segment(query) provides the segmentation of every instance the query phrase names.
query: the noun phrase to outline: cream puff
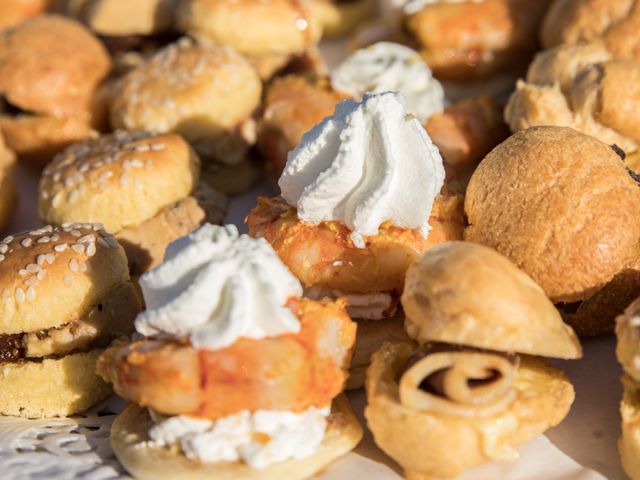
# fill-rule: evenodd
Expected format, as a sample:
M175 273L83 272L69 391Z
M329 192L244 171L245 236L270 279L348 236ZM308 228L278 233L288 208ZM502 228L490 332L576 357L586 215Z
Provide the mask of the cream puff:
M503 73L508 78L525 67L530 57L537 49L537 31L550 0L494 0L466 1L412 0L405 4L405 28L419 47L421 53L437 78L466 85L491 78L496 87L503 87L506 83L497 81Z
M0 35L0 128L8 145L20 158L39 164L45 164L56 153L71 143L95 135L97 130L105 127L103 98L99 89L101 83L110 72L111 62L109 55L98 39L77 22L57 15L43 15L34 18Z
M0 31L14 27L31 18L45 12L50 8L51 0L6 0L0 3Z
M449 242L434 247L426 252L409 268L402 300L406 316L405 329L414 342L387 342L374 355L366 378L367 400L365 415L377 445L401 465L407 479L455 477L471 467L493 460L513 460L517 457L516 447L562 421L568 413L575 396L573 387L564 374L539 357L574 359L582 356L580 344L573 330L562 322L562 318L539 286L505 257L487 247L465 242Z
M13 176L15 164L15 156L13 152L6 147L1 132L0 134L0 231L3 231L7 226L15 210L17 199Z
M279 182L281 196L270 199L259 198L257 207L245 218L251 236L265 238L292 272L299 278L312 298L346 297L350 314L361 320L359 337L366 343L381 342L388 328L368 328L371 322L383 321L393 323L402 321L401 315L395 315L407 267L422 251L437 243L452 239L460 239L464 225L461 196L449 194L444 187L444 168L440 154L417 119L406 112L400 94L389 92L377 94L367 94L361 103L345 100L336 105L335 112L304 135L301 142L291 153ZM356 346L356 357L360 351Z
M594 335L612 331L615 317L640 293L640 253L637 248L640 237L640 188L623 163L624 154L618 149L568 127L531 127L517 132L486 156L472 175L465 195L465 210L468 220L464 239L492 247L508 257L535 280L562 312L565 320L581 335Z
M101 222L108 231L113 233L126 251L132 275L137 275L161 263L167 245L174 240L194 230L206 222L221 223L226 212L226 198L215 190L199 185L199 158L182 137L173 133L162 134L117 131L112 134L75 144L56 156L43 172L39 187L39 213L44 222L55 224L70 222Z
M165 262L139 280L148 309L136 318L136 331L145 338L109 349L100 359L97 372L113 384L116 391L131 403L112 425L111 444L118 459L135 478L171 479L186 478L302 479L310 477L338 457L352 449L362 437L361 428L345 397L341 397L357 328L339 302L317 302L300 298L302 287L265 241L238 234L237 228L207 225L169 245Z
M520 80L505 109L505 118L514 132L531 126L544 125L568 126L597 138L606 143L615 144L628 153L636 152L640 144L640 132L636 127L640 122L640 61L613 59L611 54L602 43L563 45L538 54L530 66L526 81Z
M543 46L547 48L563 44L576 44L595 41L602 41L615 58L632 59L640 60L640 2L636 0L555 0L547 12L541 27L540 36Z
M322 20L311 0L182 0L178 6L176 22L179 29L203 42L232 48L246 56L262 78L266 80L300 57L311 56L312 69L322 70L325 66L317 53L317 47L322 31Z
M114 128L130 130L145 130L157 132L176 132L182 135L194 148L203 160L203 176L216 188L228 194L238 193L250 187L259 174L257 168L249 157L249 148L255 141L255 123L253 116L260 103L262 84L256 72L242 55L227 47L206 46L187 39L182 39L160 51L147 61L124 76L116 86L111 105L111 123Z
M97 359L105 347L115 338L132 333L134 320L140 309L138 294L130 281L125 253L115 238L106 232L100 224L68 224L59 227L49 226L7 237L0 241L0 304L3 310L0 319L0 414L33 418L71 415L83 411L108 395L112 389L95 372Z

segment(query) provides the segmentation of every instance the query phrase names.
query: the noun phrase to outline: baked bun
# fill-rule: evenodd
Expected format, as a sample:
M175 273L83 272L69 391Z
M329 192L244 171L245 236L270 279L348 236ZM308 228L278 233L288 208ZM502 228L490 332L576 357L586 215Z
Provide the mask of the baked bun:
M543 46L547 48L562 44L574 44L599 40L603 40L607 48L616 58L631 58L640 59L640 1L633 0L555 0L547 12L542 25L540 35Z
M618 443L619 452L622 466L626 474L632 479L640 478L640 423L637 421L640 416L640 383L632 379L628 376L624 375L622 381L624 389L623 398L620 405L620 412L622 420L621 431L621 436Z
M619 361L628 375L635 381L640 383L640 364L637 360L640 354L640 299L637 299L627 307L623 315L619 316L616 321L616 331L617 339L616 354Z
M378 3L374 0L314 0L312 5L317 11L322 23L323 37L338 37L347 35L353 32L360 23L370 18L376 13Z
M180 29L192 36L215 45L225 45L249 56L270 55L289 55L303 52L317 44L321 35L321 22L308 0L298 0L294 2L289 0L185 0L180 3L177 13L177 24ZM242 22L236 21L241 16Z
M603 44L592 44L560 46L538 55L530 67L526 82L520 81L505 110L505 117L513 132L537 125L553 125L571 127L611 144L615 143L629 153L637 150L640 143L640 134L634 126L640 122L640 109L635 107L640 101L640 62L628 60L613 60ZM620 89L621 84L628 85Z
M48 9L51 0L6 0L1 2L0 3L0 31L13 27L32 17L40 14L44 12Z
M0 134L0 231L2 231L7 225L15 209L16 201L17 200L13 177L13 173L15 164L15 155L6 147L1 132Z
M264 469L254 469L241 462L221 462L208 464L188 459L180 451L156 446L149 440L148 434L152 422L147 410L134 404L129 404L113 423L111 433L111 445L118 459L130 473L140 480L179 480L217 479L250 480L278 480L284 478L293 480L309 478L333 461L353 449L359 442L363 434L361 427L345 396L339 396L334 400L324 439L312 457L296 460L289 460L273 464Z
M140 310L138 295L129 278L126 256L116 240L98 224L66 224L61 227L46 226L41 229L8 237L0 242L0 291L3 313L0 317L0 414L33 417L67 415L79 412L104 397L110 389L95 375L95 365L102 348L118 337L132 332L134 319Z
M75 144L59 154L44 170L39 187L39 214L45 222L56 224L67 222L100 222L122 242L134 273L141 273L161 261L168 243L188 233L207 221L218 223L223 219L227 201L220 193L205 188L198 190L198 183L200 163L198 157L180 135L174 133L154 134L142 131L134 132L118 131L112 134Z
M491 248L467 242L447 242L430 248L408 268L402 302L406 317L405 325L408 335L419 343L436 342L469 346L491 350L570 359L579 358L581 354L580 344L573 330L563 323L561 316L540 287L526 274L505 257Z
M207 46L184 39L163 49L146 62L127 74L117 86L111 105L111 120L114 128L163 132L174 131L184 136L205 161L213 159L228 164L240 163L245 156L253 136L251 129L253 112L259 105L262 85L258 75L243 56L228 47Z
M464 233L465 239L492 247L505 255L533 278L553 301L567 303L586 300L607 284L636 258L640 233L640 189L628 172L616 150L603 142L569 128L555 127L534 127L516 133L493 150L480 164L470 180L465 199L465 209L469 224ZM623 309L625 305L598 321L601 331L613 328L613 317ZM573 325L580 335L580 325Z
M412 480L457 476L464 470L488 461L505 459L513 455L513 446L521 444L561 422L568 412L575 395L572 386L563 373L540 359L522 356L513 383L516 396L507 407L488 417L463 417L407 407L400 402L398 379L415 351L415 344L403 342L389 342L373 355L371 366L367 373L366 385L368 405L365 409L365 416L377 445L403 467L405 478Z
M0 127L6 138L7 143L19 156L41 162L54 150L81 138L91 135L93 127L102 127L101 107L97 94L99 83L110 73L111 61L104 47L90 32L77 22L57 15L43 15L30 20L0 36L0 95L4 100L4 111L0 107Z
M165 32L171 29L176 0L128 0L125 9L121 0L87 0L82 7L82 17L89 27L98 34L109 36L150 35Z

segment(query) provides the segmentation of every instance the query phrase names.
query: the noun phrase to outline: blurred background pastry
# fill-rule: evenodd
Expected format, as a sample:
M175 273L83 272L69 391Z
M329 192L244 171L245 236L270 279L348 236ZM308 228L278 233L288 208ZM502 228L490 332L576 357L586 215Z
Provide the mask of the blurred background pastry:
M3 231L11 219L15 210L17 199L16 190L14 184L14 178L15 156L13 152L6 147L2 134L0 132L0 231Z
M0 128L8 145L21 159L41 165L49 161L54 154L75 141L90 137L105 126L105 108L99 90L100 84L110 72L111 60L105 48L87 29L75 21L56 15L44 15L25 22L15 29L0 34Z
M378 3L374 0L313 0L313 7L318 10L322 23L322 31L324 37L341 37L347 35L352 34L361 23L372 18L376 13L378 9Z
M580 358L582 351L576 335L562 320L558 312L538 285L506 258L489 248L466 242L448 242L429 249L409 268L402 300L406 316L405 326L409 336L417 342L387 342L373 356L366 383L368 403L364 413L376 444L401 465L407 479L455 477L471 467L490 461L513 460L518 456L514 448L562 421L568 413L575 395L572 385L562 372L538 357Z
M220 46L229 46L247 57L262 79L267 79L293 62L308 61L310 68L323 68L323 65L313 66L317 62L322 63L316 49L322 33L322 21L310 0L182 0L178 7L176 20L179 29L202 42Z
M226 198L215 190L199 184L200 161L194 151L178 134L158 134L118 131L94 140L89 140L73 145L58 155L44 170L39 189L39 213L44 222L58 224L69 222L98 222L115 235L126 251L132 275L137 275L159 264L163 259L166 246L174 240L194 230L205 222L221 223L226 212Z
M471 178L465 197L465 210L469 224L464 233L465 239L492 247L508 257L536 281L561 311L565 320L581 335L595 335L612 331L615 317L640 293L640 282L638 242L640 238L640 188L624 165L620 150L570 128L558 127L533 127L518 132L494 149L480 164Z
M0 31L14 27L31 18L49 10L53 1L51 0L5 0L0 3Z
M114 128L119 129L179 133L192 145L203 161L203 177L219 190L230 194L239 193L249 188L258 177L258 168L249 156L249 149L255 141L255 123L253 116L260 103L262 84L256 72L243 56L228 47L208 46L184 38L160 51L147 61L124 76L117 86L111 105L111 123Z
M107 396L112 389L94 373L98 356L113 339L133 332L133 322L140 309L138 295L130 281L125 253L116 240L98 224L69 224L58 227L46 226L36 230L7 237L0 241L0 290L2 310L0 327L0 414L33 418L70 415L83 411Z
M192 474L200 478L277 478L307 479L331 462L354 448L362 436L362 429L342 393L357 328L346 313L341 302L316 302L301 298L302 287L265 241L238 234L237 227L207 225L169 245L165 262L140 278L147 308L136 320L136 331L146 338L110 349L100 359L98 370L120 395L132 402L112 425L111 444L119 460L135 478L176 479Z

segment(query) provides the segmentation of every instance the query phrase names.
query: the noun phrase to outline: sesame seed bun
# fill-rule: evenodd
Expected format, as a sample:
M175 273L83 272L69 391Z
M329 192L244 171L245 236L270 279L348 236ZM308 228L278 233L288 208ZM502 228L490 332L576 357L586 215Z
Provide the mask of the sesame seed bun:
M127 35L149 35L168 31L172 27L174 10L175 0L128 0L125 9L121 0L88 0L83 6L82 17L92 30L102 35L116 36Z
M406 478L415 479L454 477L469 468L492 460L506 449L522 444L563 420L569 411L575 395L572 385L561 371L551 366L541 359L533 357L522 357L514 380L515 398L505 409L489 417L463 417L407 407L400 403L398 379L415 351L415 346L409 343L391 342L386 344L372 357L372 364L367 373L366 387L368 404L365 410L365 416L378 446L400 464L404 470Z
M0 334L15 334L25 332L33 332L59 326L82 318L104 297L116 287L130 280L125 253L114 237L108 234L98 225L66 224L60 227L47 226L35 231L25 232L0 240L0 303L2 310L0 317Z
M405 324L408 335L420 343L441 342L501 351L570 359L580 357L582 353L579 341L570 327L564 324L560 315L540 286L505 257L494 250L481 245L465 242L448 242L433 247L425 252L408 270L402 300L402 304L406 314Z
M316 452L310 457L297 460L289 460L271 465L264 469L254 469L241 462L223 462L207 464L188 459L178 451L155 446L149 441L148 432L153 424L147 410L131 403L114 421L111 431L111 445L118 459L135 478L142 480L184 480L214 479L253 480L293 480L309 478L339 457L347 453L355 447L362 437L362 429L346 397L340 396L334 400L324 439Z
M248 148L247 141L238 130L241 124L249 119L259 104L262 86L257 74L244 57L229 48L205 46L184 39L160 51L147 61L127 74L115 89L111 106L111 122L114 127L129 130L146 130L160 132L174 131L183 135L204 158L220 156L222 161L228 162L227 156L242 157Z
M474 172L466 191L465 208L469 224L464 233L465 239L492 247L505 255L534 279L554 302L575 302L589 297L609 282L635 256L640 236L640 189L627 171L623 162L614 149L599 140L568 128L556 127L534 127L516 133L489 153Z
M187 197L195 190L199 175L199 159L187 143L177 134L163 134L155 135L145 132L119 132L75 144L58 154L44 170L39 187L39 215L46 223L59 224L66 222L101 222L109 232L116 233L127 227L138 225L154 216L167 207Z
M377 9L377 2L374 0L355 0L346 2L331 0L316 0L312 2L312 8L316 9L322 21L323 37L340 37L350 34L360 23L374 15Z
M302 52L318 43L322 29L321 21L307 0L189 0L180 2L177 12L177 25L183 31L195 37L216 45L226 45L246 54L256 55L269 54L289 54Z
M14 363L8 362L0 363L0 414L31 418L62 417L81 412L102 400L111 392L110 386L95 374L95 366L102 349L94 349L88 352L71 354L58 358L45 359L41 361L26 361Z
M47 10L52 0L7 0L0 2L0 31L18 25L24 21Z
M13 174L15 163L15 155L6 147L1 132L0 134L0 231L6 227L15 209L17 197L14 185Z

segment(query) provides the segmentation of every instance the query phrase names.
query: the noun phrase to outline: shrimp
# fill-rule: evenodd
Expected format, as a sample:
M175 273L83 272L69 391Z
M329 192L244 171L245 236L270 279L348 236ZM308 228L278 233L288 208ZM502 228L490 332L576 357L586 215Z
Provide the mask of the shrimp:
M98 374L113 384L116 392L125 398L140 405L168 415L182 414L211 419L232 415L244 410L274 410L302 411L313 406L318 407L326 406L343 390L355 340L356 325L346 313L341 302L320 302L291 299L287 306L300 318L301 332L257 340L242 338L229 347L214 351L199 349L185 342L148 339L110 348L103 354L98 363Z
M250 212L246 219L250 236L263 237L271 244L282 260L294 274L307 287L315 286L338 290L345 293L394 292L398 294L402 291L406 270L416 257L430 246L449 240L461 240L464 227L463 195L440 195L436 198L429 222L432 228L427 239L423 238L417 230L398 228L387 222L381 225L378 235L365 237L365 248L357 248L350 239L351 230L337 222L323 222L317 225L302 223L297 217L295 208L291 207L280 197L269 199L259 197L257 207Z

